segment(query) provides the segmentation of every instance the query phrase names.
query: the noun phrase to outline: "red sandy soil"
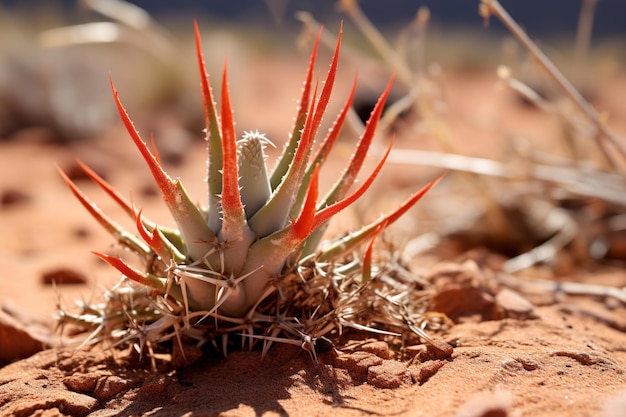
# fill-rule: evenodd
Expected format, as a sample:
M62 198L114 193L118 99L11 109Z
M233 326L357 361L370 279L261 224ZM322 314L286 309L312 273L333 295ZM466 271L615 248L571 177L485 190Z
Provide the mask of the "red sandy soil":
M45 130L29 130L7 142L0 142L0 192L4 199L0 212L0 297L5 306L0 315L0 352L3 363L36 354L0 368L0 415L75 416L151 415L160 416L364 416L595 416L614 417L626 415L626 307L613 299L548 293L513 293L493 279L500 257L483 251L456 254L449 263L437 249L414 263L417 272L433 282L439 293L432 304L455 320L455 326L432 335L454 346L451 355L438 353L422 345L403 347L349 335L330 352L320 354L318 364L296 346L275 346L263 361L259 352L235 352L226 357L206 357L190 365L159 362L156 370L135 361L125 351L77 350L72 347L58 347L36 353L42 346L24 334L29 332L37 341L47 338L59 296L66 307L75 299L90 299L117 280L116 273L90 254L89 250L108 251L112 240L84 211L58 177L54 164L71 171L77 157L90 164L157 221L170 222L159 198L155 197L148 173L119 125L94 140L64 146L47 143ZM485 73L450 76L444 80L448 105L446 123L462 154L502 157L500 141L505 134L552 135L556 126L536 111L521 107L507 94L497 91L495 75ZM290 74L280 82L290 85L269 101L256 98L246 101L234 95L239 129L249 129L260 119L273 137L283 135L290 127L303 66L300 61L292 76L284 64L278 70L269 63L256 65L256 78L268 74L267 88L277 84L276 74ZM424 184L436 171L389 166L378 189L398 199ZM181 176L192 196L203 196L203 143L187 143L182 165L168 165L173 176ZM620 268L586 270L579 265L558 279L625 287L626 273ZM624 80L617 79L599 91L605 111L624 117ZM122 214L92 184L80 180L80 186L113 216ZM397 140L397 147L434 148L431 137L411 141L406 130ZM338 168L350 151L349 143L341 143L331 166ZM44 277L53 274L84 283L47 285ZM450 187L444 183L431 199L441 202ZM355 211L347 212L340 229L354 221ZM146 117L137 124L154 128L158 123ZM408 216L419 225L419 213ZM618 130L625 133L623 118ZM335 175L330 168L327 181Z

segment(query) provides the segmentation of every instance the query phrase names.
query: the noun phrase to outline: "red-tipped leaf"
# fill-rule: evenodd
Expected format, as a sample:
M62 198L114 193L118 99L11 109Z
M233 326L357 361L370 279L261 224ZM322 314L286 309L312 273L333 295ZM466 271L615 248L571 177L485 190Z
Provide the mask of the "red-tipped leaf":
M292 165L303 163L303 158L307 158L310 153L312 144L322 121L324 113L326 111L336 76L340 48L342 35L342 30L340 29L335 50L330 67L319 98L317 101L314 112L309 111L305 128L302 135L301 141L298 145Z
M304 240L310 234L315 215L318 194L319 180L319 165L316 165L311 177L302 209L297 219L293 222L292 226L295 236L299 239Z
M199 68L201 88L205 121L208 149L208 155L207 178L209 193L209 204L211 208L208 221L209 225L214 232L218 232L221 227L220 206L219 196L222 191L222 176L221 172L222 166L221 129L219 124L217 110L203 56L199 29L197 24L194 20L197 59Z
M145 228L144 223L142 219L142 210L140 209L135 213L136 226L139 234L142 239L150 246L152 250L166 262L168 262L171 258L169 252L165 246L158 233L158 229L155 227L153 228L151 233Z
M331 205L324 208L316 213L313 225L313 230L328 220L342 210L352 204L365 193L365 192L371 185L383 166L393 146L394 139L392 138L386 151L370 175L365 180L361 186L351 194L345 198Z
M292 161L302 134L302 131L306 121L309 107L314 68L321 36L323 32L323 26L319 31L314 44L306 74L301 97L298 103L298 109L294 125L290 139L276 165L271 175L270 182L272 190L276 189L284 177Z
M130 279L143 285L145 285L158 290L164 290L164 285L162 281L156 277L149 274L145 274L131 267L119 258L97 252L91 252L107 263L115 268L125 276Z
M71 180L58 166L57 168L62 178L67 184L74 195L87 211L97 220L100 225L120 242L135 251L141 254L147 254L151 250L144 243L128 232L116 222L101 211L96 204L89 200L86 196Z
M129 216L133 217L134 215L133 209L131 203L123 196L110 184L88 166L78 159L76 162L92 181L93 181L109 195Z
M228 86L227 67L225 62L222 85L221 108L222 145L223 153L222 184L221 204L222 208L222 226L218 236L221 242L225 243L223 255L224 263L222 267L226 273L237 274L241 269L245 261L245 254L256 236L249 228L240 194L236 144L235 127Z
M216 238L197 206L192 202L178 179L174 181L168 176L152 153L151 153L135 128L121 102L111 79L111 86L118 111L128 132L147 164L159 189L183 236L187 246L187 255L193 260L200 259L213 249Z
M371 280L372 276L372 257L374 244L376 240L380 234L386 227L386 223L381 223L383 224L378 225L374 232L373 236L370 240L365 249L363 258L362 267L362 278L361 282L364 284Z
M378 100L366 124L365 129L361 137L346 169L340 178L322 202L322 206L329 205L344 197L354 182L361 168L375 135L378 124L383 112L385 104L393 84L394 76L392 75L384 91Z
M162 168L158 161L146 146L129 117L119 98L119 94L115 88L111 77L110 84L114 97L115 103L121 118L131 138L147 164L158 186L162 193L164 198L168 204L175 202L177 191L174 182Z
M322 142L311 164L311 169L319 164L323 165L326 160L340 133L350 109L355 95L357 84L357 77L355 77L352 88L348 97L324 140Z
M227 64L225 61L224 66L222 85L221 106L222 148L223 154L222 179L222 208L225 215L236 213L239 217L243 211L239 187L235 126L228 85Z
M344 238L339 240L320 255L320 261L324 261L332 258L351 250L365 240L372 236L376 229L383 223L386 227L392 224L408 211L412 207L433 187L445 176L445 172L408 198L395 210L387 214L376 221L364 227L357 232L349 235Z

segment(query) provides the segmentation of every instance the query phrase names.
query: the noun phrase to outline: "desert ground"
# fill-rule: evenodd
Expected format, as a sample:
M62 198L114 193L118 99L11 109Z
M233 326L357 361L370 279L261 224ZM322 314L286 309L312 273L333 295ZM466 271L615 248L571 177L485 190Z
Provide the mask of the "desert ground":
M155 367L137 359L128 348L78 347L68 334L54 330L59 306L71 308L74 300L96 300L118 280L118 273L90 253L114 251L113 239L85 212L58 174L57 167L68 173L107 213L121 218L120 211L96 186L80 176L75 160L86 162L154 219L167 225L172 222L145 166L115 115L108 92L108 71L100 71L80 85L103 85L94 108L105 114L96 133L81 135L59 122L46 103L39 124L9 130L0 143L0 359L0 415L7 416L347 416L626 416L626 283L624 230L608 230L606 213L623 216L623 208L592 195L567 195L579 204L566 212L576 225L575 238L548 259L514 273L505 272L507 260L545 242L555 231L546 230L545 215L535 214L529 201L548 201L556 211L556 197L527 179L504 180L453 170L401 221L384 234L384 240L397 249L411 272L433 285L429 311L447 316L449 325L428 332L453 348L445 353L421 343L406 345L402 340L349 331L333 340L335 348L318 354L318 362L298 346L277 344L263 360L259 351L234 351L225 357L209 350L195 360L158 360ZM447 68L443 65L422 73L420 95L415 107L377 135L369 160L377 157L395 132L397 156L404 150L429 150L491 159L513 165L533 152L571 157L564 149L567 138L575 136L584 157L601 162L595 143L585 135L569 134L560 114L572 115L587 127L590 123L560 95L550 98L563 113L547 113L523 101L498 78L495 66ZM133 64L133 77L118 66L111 71L123 101L143 136L154 132L164 165L171 175L182 178L191 196L201 199L205 192L205 144L202 138L202 111L191 44L179 49L182 77L172 81L171 74L149 72L150 64ZM219 32L208 37L205 53L220 45L208 65L214 79L219 79L224 49L228 53L237 131L259 129L278 145L268 158L271 162L279 153L292 123L307 61L307 51L256 53ZM368 194L336 219L328 234L338 234L376 218L444 171L442 167L394 162L393 156ZM626 144L626 72L622 63L606 60L589 70L602 74L586 86L590 101ZM360 83L379 94L392 71L374 60L360 61L352 55L347 41L324 130L345 98L357 70ZM321 188L327 187L343 167L355 144L355 135L347 129L322 174ZM92 104L78 101L65 111L83 115ZM329 52L323 49L317 71L326 72ZM160 87L150 91L140 73ZM172 84L183 91L172 97ZM591 248L603 241L601 254ZM24 91L34 88L27 80Z

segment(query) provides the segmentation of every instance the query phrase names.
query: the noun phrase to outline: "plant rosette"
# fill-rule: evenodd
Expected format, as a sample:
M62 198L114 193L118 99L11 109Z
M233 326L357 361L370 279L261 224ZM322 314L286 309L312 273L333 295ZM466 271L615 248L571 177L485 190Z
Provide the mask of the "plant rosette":
M225 63L218 111L206 71L197 23L195 24L196 46L206 125L208 207L193 203L180 180L171 178L163 169L154 145L151 151L136 131L111 81L114 99L125 127L148 166L177 227L173 230L154 223L87 165L80 164L87 175L133 218L137 232L127 231L95 205L64 173L60 172L76 197L95 219L114 237L119 245L138 255L142 267L132 266L121 258L97 252L95 254L121 272L121 282L106 292L103 304L81 305L78 313L60 309L60 324L72 323L90 332L84 344L108 341L115 345L131 344L140 354L153 352L165 342L204 344L209 341L226 355L232 335L241 339L242 347L263 343L263 355L275 341L296 344L309 351L315 359L317 350L329 348L329 337L341 334L345 327L385 335L413 334L438 348L448 350L445 343L431 339L424 330L436 315L428 314L425 290L404 274L397 273L398 263L383 259L374 263L372 253L376 237L420 200L425 193L439 181L439 177L414 194L392 212L350 234L331 241L319 250L320 241L330 219L362 196L380 172L392 147L393 139L371 173L356 187L356 178L367 155L393 81L393 76L376 104L344 172L323 198L318 197L319 173L341 131L354 98L357 80L330 130L316 148L315 140L330 98L336 76L341 40L340 34L328 73L318 96L318 82L312 82L321 29L314 44L292 133L271 173L266 167L264 148L269 141L259 132L247 132L237 140Z

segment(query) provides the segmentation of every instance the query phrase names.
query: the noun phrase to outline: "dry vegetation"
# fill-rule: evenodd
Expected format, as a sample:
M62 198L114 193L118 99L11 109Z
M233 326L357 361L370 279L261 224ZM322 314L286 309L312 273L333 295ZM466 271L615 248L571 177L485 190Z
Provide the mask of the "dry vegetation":
M94 271L115 283L115 273L72 259L86 256L86 243L106 247L106 238L88 228L77 231L62 268L46 272L44 282L58 286L64 320L90 328L89 342L105 340L115 332L116 347L107 353L82 351L73 362L61 345L77 346L89 335L67 330L60 339L50 322L5 305L0 316L0 352L4 361L27 357L45 346L59 349L22 363L42 368L47 379L63 381L61 391L90 393L99 403L81 403L58 394L77 415L124 406L140 415L161 407L173 416L181 410L176 397L191 401L192 393L211 384L194 370L208 368L221 376L227 390L245 367L255 368L255 382L272 379L263 362L281 376L266 388L284 390L284 402L255 399L241 403L217 401L188 407L198 413L262 414L267 410L297 415L312 407L346 416L386 412L486 416L493 411L567 415L619 415L623 397L607 401L625 388L623 347L626 305L626 198L626 126L625 84L618 58L608 66L591 59L590 41L595 0L583 1L572 66L561 58L557 66L496 0L481 0L479 12L486 24L496 18L508 28L512 37L502 40L502 55L493 52L479 63L432 58L449 50L431 38L429 10L421 7L409 26L397 32L394 44L370 22L355 0L338 2L347 27L337 80L340 98L350 84L351 70L357 68L361 85L338 142L337 156L328 160L330 174L320 177L321 188L333 182L364 129L360 104L368 115L372 99L367 90L382 91L381 84L393 71L396 80L369 156L379 159L393 134L397 137L379 183L340 218L325 236L336 236L376 220L378 214L391 211L426 181L446 170L448 175L406 217L373 240L337 262L311 258L285 272L276 303L261 305L261 312L275 317L267 327L251 326L248 347L264 347L244 354L212 327L210 337L181 339L178 330L148 346L132 338L164 316L139 323L132 308L138 295L153 309L154 294L138 292L123 300L126 329L106 327L101 317L130 293L117 286L103 305L100 294L79 303L79 315L67 305L74 294L64 282L94 282L83 271ZM187 178L202 165L202 143L195 140L203 120L189 94L197 89L190 66L172 68L170 57L191 52L153 20L135 20L100 9L120 38L113 40L142 53L137 71L158 67L141 86L121 77L118 87L125 97L139 96L125 107L139 107L142 102L158 103L137 125L154 129L163 164ZM2 126L8 152L24 141L28 152L46 141L63 138L55 154L73 182L82 182L84 175L72 160L74 153L93 162L112 184L125 184L130 175L141 192L131 198L164 222L155 194L126 145L114 145L125 133L110 130L111 108L103 105L88 125L75 126L67 113L85 106L67 99L62 113L49 98L58 96L67 66L60 66L45 85L30 83L47 104L28 108L16 90L5 94L6 108L19 115L24 125ZM267 122L269 138L286 129L284 116L268 123L273 80L259 88L264 71L276 72L276 68L255 57L260 66L255 71L234 71L232 83L263 97L246 103L240 89L232 93L244 129ZM82 26L78 42L66 28L43 33L44 55L55 49L71 55L78 44L110 43L94 25ZM2 209L16 221L28 221L12 213L38 198L8 179L2 182ZM303 11L299 46L308 51L321 23ZM28 408L10 392L0 391L0 412ZM322 56L332 53L337 36L327 24L321 34ZM0 259L8 264L15 253L26 254L25 245L12 243ZM209 46L234 44L242 39L219 32ZM300 76L301 60L291 60L279 52L284 68ZM123 381L119 392L106 392L101 383L117 376ZM148 362L134 363L149 350L155 372L144 382ZM578 381L583 374L601 388L596 397ZM579 409L559 407L560 399L577 394ZM151 389L172 401L159 405L145 395ZM245 52L229 58L229 67L246 66ZM1 376L14 391L28 382ZM259 364L272 342L285 342L272 354ZM325 294L319 310L314 310L312 292ZM298 359L289 344L312 353ZM218 352L233 351L236 359L220 360ZM573 362L581 366L570 375L561 372ZM120 369L139 369L137 376L121 375ZM100 61L129 54L109 51ZM218 74L217 64L208 59L208 72ZM497 55L502 66L483 67ZM552 386L553 395L542 391L538 400L535 390ZM357 34L369 44L349 43ZM460 386L446 403L451 384ZM77 377L69 368L84 363ZM236 320L232 334L247 324ZM51 366L47 355L57 355L57 365ZM160 381L158 375L176 376L169 382ZM186 391L185 378L197 385ZM39 128L22 129L33 121ZM341 104L330 102L331 112Z

